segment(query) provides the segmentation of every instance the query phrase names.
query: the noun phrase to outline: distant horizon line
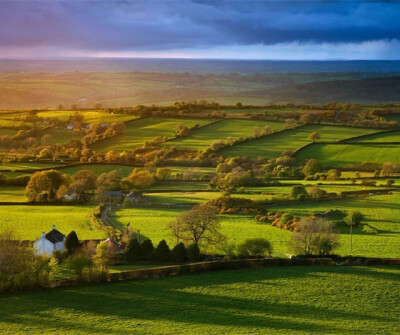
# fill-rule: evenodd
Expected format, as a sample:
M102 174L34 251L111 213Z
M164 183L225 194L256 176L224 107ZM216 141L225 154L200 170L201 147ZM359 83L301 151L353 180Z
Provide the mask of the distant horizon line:
M39 57L27 58L14 58L0 57L0 61L66 61L99 60L167 60L190 61L226 61L249 62L261 62L265 61L272 62L400 62L400 59L331 59L260 59L224 58L207 58L185 57L91 57L59 57L43 58Z

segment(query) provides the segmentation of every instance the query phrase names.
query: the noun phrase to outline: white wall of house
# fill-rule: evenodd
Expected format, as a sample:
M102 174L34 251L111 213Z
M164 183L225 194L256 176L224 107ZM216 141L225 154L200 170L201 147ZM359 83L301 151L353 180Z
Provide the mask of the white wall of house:
M59 250L63 251L65 250L64 241L62 242L58 242L55 244L54 245L54 250Z
M34 251L36 255L45 255L52 256L54 250L54 244L48 240L47 239L47 238L42 236L42 237L35 241L33 244Z

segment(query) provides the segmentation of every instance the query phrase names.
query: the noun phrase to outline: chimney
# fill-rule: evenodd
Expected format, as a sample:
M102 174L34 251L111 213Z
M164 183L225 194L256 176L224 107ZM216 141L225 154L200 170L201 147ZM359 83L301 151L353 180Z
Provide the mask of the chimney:
M52 227L53 230L56 230L56 226L54 224Z

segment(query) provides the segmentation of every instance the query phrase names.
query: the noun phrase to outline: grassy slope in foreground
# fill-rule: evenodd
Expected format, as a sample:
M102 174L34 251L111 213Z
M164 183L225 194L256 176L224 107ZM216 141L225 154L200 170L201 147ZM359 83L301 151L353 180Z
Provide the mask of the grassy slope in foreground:
M236 270L166 278L158 280L142 280L103 285L75 287L0 297L0 329L9 334L78 334L243 334L247 333L270 334L400 334L399 304L400 266L376 267L313 267L309 266Z
M266 125L268 125L272 131L277 130L281 130L283 127L283 122L247 120L227 119L218 122L203 129L196 130L190 135L181 139L177 139L167 143L168 145L172 145L181 148L185 148L193 150L203 150L210 146L210 144L218 140L225 140L229 137L235 139L242 137L252 136L254 128L258 127L261 133Z
M400 257L400 223L398 222L400 193L390 195L381 195L355 199L347 199L314 203L294 204L290 206L276 206L268 209L280 212L290 212L299 216L312 215L318 212L323 213L333 209L338 209L346 212L359 211L366 216L365 222L379 231L377 235L365 232L360 228L355 228L353 238L353 254L372 257ZM123 228L129 223L134 230L140 229L141 234L151 239L155 245L162 239L166 239L170 246L174 246L176 242L167 226L174 219L185 209L148 207L144 208L124 209L118 210L114 213L112 219L116 226ZM290 239L292 232L274 227L267 224L261 224L254 221L254 216L236 215L221 215L221 232L227 236L230 243L238 244L247 238L264 237L272 242L275 256L283 256L288 253L287 241ZM340 225L339 228L341 232L341 245L337 253L346 255L350 254L349 238L350 239L348 227Z
M11 228L18 239L27 240L34 240L41 236L41 232L47 232L51 230L52 225L56 225L57 229L66 235L74 229L80 239L98 239L105 238L106 235L104 231L97 230L90 224L89 215L93 210L93 206L63 206L43 205L39 206L17 205L12 206L0 206L0 231L6 228Z
M94 144L90 147L94 150L101 152L106 152L110 150L119 151L131 151L133 148L142 144L147 140L150 140L158 136L174 137L176 131L176 127L180 124L183 124L184 126L191 127L197 124L204 125L213 121L212 120L206 119L186 119L170 118L150 117L127 123L126 128L123 134L116 137L104 140Z
M313 158L320 160L323 165L330 166L345 166L349 164L362 162L383 163L389 161L396 164L400 164L400 145L378 144L367 144L363 145L351 144L322 144L316 143L298 152L295 156L299 161L307 160Z
M284 150L295 150L311 142L308 137L312 132L316 131L320 133L321 137L320 141L329 142L334 142L345 139L350 137L363 135L380 131L377 129L359 128L314 125L310 125L300 128L275 134L250 141L222 150L221 153L226 156L240 156L259 157L270 158L279 157Z

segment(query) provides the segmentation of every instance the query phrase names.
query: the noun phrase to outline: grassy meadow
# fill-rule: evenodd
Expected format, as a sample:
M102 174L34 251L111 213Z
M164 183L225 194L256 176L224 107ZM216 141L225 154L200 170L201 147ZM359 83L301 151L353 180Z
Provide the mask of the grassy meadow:
M93 210L95 206L80 206L46 205L35 206L31 205L20 205L4 206L0 206L0 230L11 228L16 238L23 240L35 240L40 237L42 232L47 232L51 230L52 225L56 225L58 230L66 235L74 229L78 236L81 240L89 239L100 239L106 237L106 232L95 229L90 222L89 215Z
M354 230L353 243L353 254L357 255L375 257L400 257L399 241L400 237L400 225L397 221L398 202L400 201L400 194L396 193L392 195L378 195L360 198L343 199L331 201L299 203L283 206L271 206L268 210L284 213L288 212L298 216L305 216L337 209L347 213L353 211L359 211L366 216L365 225ZM119 209L113 212L111 219L117 227L123 229L129 222L133 229L138 230L146 237L152 239L154 244L165 238L172 246L177 243L173 238L168 228L168 223L175 219L179 214L188 208L167 208L152 206L153 207ZM265 237L273 243L275 256L283 256L289 253L287 243L292 233L269 225L256 222L254 216L234 214L236 215L221 215L221 232L227 236L229 242L237 244L248 238L257 237ZM157 199L160 204L185 203L203 203L215 194L211 193L196 193L191 195L177 194L165 194L151 195L152 199ZM345 255L350 254L349 235L349 227L342 223L341 219L337 221L338 228L341 233L341 245L337 253ZM264 195L244 195L256 200ZM367 229L369 228L378 230L378 234L374 234Z
M322 164L326 166L345 166L349 164L365 162L377 163L381 164L389 161L396 164L400 164L400 145L382 144L365 144L361 145L353 144L324 144L316 143L298 152L295 156L300 162L311 158L315 158L321 161Z
M279 157L281 153L287 150L291 150L293 151L311 142L307 137L313 132L319 132L322 138L318 141L329 142L334 142L345 139L350 137L364 135L370 133L377 132L377 129L343 127L330 126L311 125L301 127L250 141L224 149L220 152L225 156L244 156L255 157L272 158Z
M142 144L147 140L153 139L157 136L165 136L169 138L174 136L178 125L183 124L184 126L191 127L197 124L202 125L208 124L212 121L208 119L184 119L172 118L150 117L127 123L124 133L114 138L107 139L96 143L91 146L93 150L101 152L106 152L110 150L119 151L131 151L133 148Z
M357 139L353 139L345 142L351 143L358 142L379 142L377 143L383 142L381 143L390 142L399 142L400 144L400 131L389 131L391 132L386 132L373 134Z
M236 139L240 137L245 137L252 136L254 128L258 127L261 133L266 125L270 126L271 131L283 129L283 122L247 120L227 119L226 120L222 120L202 129L197 130L193 132L189 136L171 141L166 144L171 145L181 148L184 148L194 150L203 150L210 146L210 144L218 140L225 140L229 137Z
M0 186L0 202L26 202L27 200L26 196L25 195L25 189L24 187L10 186Z
M38 113L38 117L57 117L60 121L64 122L68 121L70 116L73 116L75 112L78 112L84 116L84 123L105 123L120 122L124 122L136 119L138 117L134 115L124 114L116 114L108 113L103 110L79 110L75 111L71 110L59 110L55 111L43 111Z
M11 334L52 334L56 333L71 334L226 334L248 334L252 333L281 334L398 334L400 330L398 295L394 294L400 290L400 267L285 267L224 271L154 280L142 280L90 286L72 287L0 297L0 328Z

